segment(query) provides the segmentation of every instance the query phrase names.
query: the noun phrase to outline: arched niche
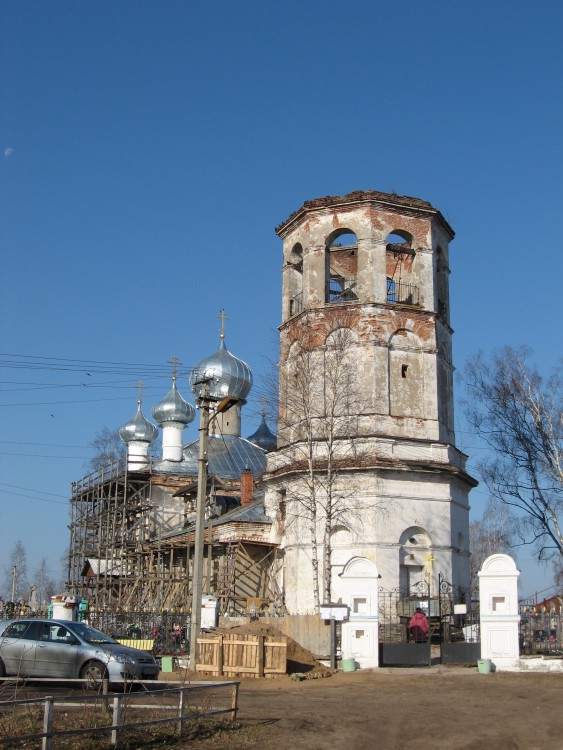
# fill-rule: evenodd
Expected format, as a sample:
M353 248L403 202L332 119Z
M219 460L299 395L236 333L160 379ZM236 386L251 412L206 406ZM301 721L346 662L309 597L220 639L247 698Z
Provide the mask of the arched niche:
M376 564L369 559L362 557L352 557L345 565L340 575L342 579L365 578L369 578L377 580L379 574Z
M424 586L428 578L428 561L431 557L432 543L430 534L423 528L419 526L412 526L405 529L401 534L399 540L400 547L399 556L399 585L405 596L420 592L420 586Z
M351 543L352 539L352 535L350 529L346 526L342 524L338 524L330 531L331 543L334 546L343 546Z
M347 327L342 326L329 332L326 337L325 342L326 349L343 348L348 349L358 342L358 337L357 331Z

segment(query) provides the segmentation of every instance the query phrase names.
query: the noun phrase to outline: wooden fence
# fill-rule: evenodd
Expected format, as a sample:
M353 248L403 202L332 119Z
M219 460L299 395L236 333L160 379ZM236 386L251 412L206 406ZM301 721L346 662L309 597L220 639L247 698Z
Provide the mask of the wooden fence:
M198 648L196 659L196 671L207 673L219 676L226 675L233 676L238 675L256 677L265 677L286 673L287 665L287 639L276 639L261 635L225 634L198 638L197 642Z
M12 744L32 740L42 739L42 750L51 750L53 738L107 733L111 735L111 745L116 746L119 740L119 733L124 730L175 723L177 727L177 732L181 737L185 721L228 714L231 720L235 720L238 709L238 689L240 682L234 681L217 683L198 683L178 688L144 692L140 698L159 698L175 694L179 697L176 704L153 703L140 705L135 702L138 696L131 694L107 694L92 696L81 696L78 703L75 697L51 697L5 701L0 701L0 707L4 720L3 724L0 728L0 744ZM66 711L70 708L78 708L82 717L91 715L92 711L88 704L99 704L113 718L110 725L68 729L58 729L54 727L54 711L55 707ZM31 733L15 733L11 730L8 736L3 736L1 731L6 721L7 712L11 709L15 711L43 703L43 731ZM138 709L146 714L147 710L156 710L161 713L172 712L173 716L136 722L126 721L124 717L133 709ZM220 706L223 701L219 695L227 692L226 705Z

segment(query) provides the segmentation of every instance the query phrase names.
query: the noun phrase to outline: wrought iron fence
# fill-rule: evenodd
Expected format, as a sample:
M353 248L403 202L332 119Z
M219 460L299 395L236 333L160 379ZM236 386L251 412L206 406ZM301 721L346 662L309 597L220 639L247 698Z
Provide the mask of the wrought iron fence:
M329 279L326 290L326 301L333 304L337 303L357 300L356 287L356 277L350 277L334 276Z
M439 595L440 631L441 642L453 643L457 642L476 643L480 642L480 614L478 590L460 587L455 588L440 573L438 591Z
M416 285L388 278L387 281L387 302L406 304L409 305L419 305L419 289Z
M559 656L563 656L563 639L562 635L563 617L561 610L554 607L549 609L538 606L522 606L520 612L520 652L527 655L540 654Z
M379 631L380 665L385 666L429 666L431 662L430 614L433 610L428 585L425 581L421 581L408 592L396 589L390 591L379 589ZM413 617L418 610L423 611L425 623L424 627L411 627Z
M150 640L154 642L153 651L154 655L182 655L189 652L190 614L184 610L175 611L171 610L139 609L132 608L116 609L91 609L88 614L88 621L91 626L117 639Z
M394 643L406 643L412 640L409 628L409 623L417 608L421 608L427 615L430 611L432 599L430 599L426 582L422 581L408 592L398 588L389 591L381 588L379 592L379 642ZM434 604L431 609L434 613Z
M439 623L440 661L446 664L459 664L474 663L481 657L480 634L480 616L478 592L473 590L459 587L455 588L449 583L440 572L438 589L439 607Z
M397 589L390 591L379 589L379 624L380 664L390 666L429 666L433 657L444 663L474 663L480 656L479 615L478 600L470 590L455 588L440 573L437 595L431 596L427 582L422 580L408 592ZM415 614L418 609L423 616L418 623Z
M289 312L290 316L296 315L302 312L303 308L303 294L302 292L295 295L290 301L290 310Z
M137 641L153 641L152 651L156 655L182 655L189 653L190 613L185 610L167 610L124 608L94 608L85 613L80 613L78 618L115 639L129 639ZM28 606L5 603L0 615L0 619L50 618L50 612L46 609L32 611Z

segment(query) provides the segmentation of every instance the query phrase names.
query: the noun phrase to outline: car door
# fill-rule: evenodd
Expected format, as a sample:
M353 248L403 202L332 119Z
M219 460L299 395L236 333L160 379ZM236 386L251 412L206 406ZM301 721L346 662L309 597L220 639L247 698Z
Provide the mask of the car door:
M6 671L7 675L30 676L35 675L35 658L37 639L39 631L39 623L35 621L19 620L10 624L3 634L0 646L0 652Z
M64 678L71 679L77 677L76 667L77 663L79 643L77 638L66 627L55 622L43 622L37 645L35 660L35 676Z

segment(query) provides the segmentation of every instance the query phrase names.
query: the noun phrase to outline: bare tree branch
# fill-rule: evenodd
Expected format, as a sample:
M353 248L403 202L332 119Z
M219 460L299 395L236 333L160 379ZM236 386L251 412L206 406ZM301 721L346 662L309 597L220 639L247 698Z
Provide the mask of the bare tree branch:
M366 507L354 473L348 470L352 465L357 467L362 460L360 442L353 436L357 434L356 423L362 407L355 352L354 323L344 310L340 315L333 315L322 329L310 327L306 318L296 331L289 351L280 368L280 405L278 425L278 443L282 448L276 474L294 475L292 481L285 483L285 496L287 525L294 524L293 533L306 535L302 542L310 545L314 603L317 608L322 600L331 601L333 534L339 527L354 532L361 522L361 511Z
M529 363L530 352L526 349L515 350L508 347L493 354L488 362L480 352L465 367L465 381L469 397L466 403L467 417L480 437L492 448L492 456L482 461L478 468L493 497L513 507L518 513L521 521L519 530L523 543L535 544L539 560L556 553L563 556L563 539L561 521L563 506L563 430L560 374L556 371L546 382Z

